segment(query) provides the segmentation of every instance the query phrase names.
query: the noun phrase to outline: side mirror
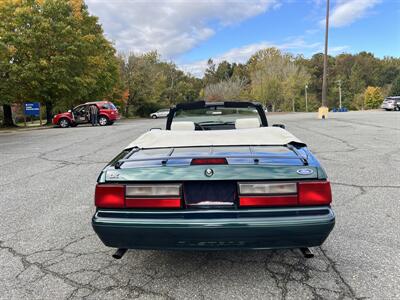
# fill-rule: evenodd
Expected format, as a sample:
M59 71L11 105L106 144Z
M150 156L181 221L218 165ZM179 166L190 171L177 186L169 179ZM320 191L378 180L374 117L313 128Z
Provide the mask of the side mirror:
M279 127L283 129L285 129L285 125L283 124L274 124L271 126L275 127Z
M71 111L73 110L68 110L69 113L73 112Z

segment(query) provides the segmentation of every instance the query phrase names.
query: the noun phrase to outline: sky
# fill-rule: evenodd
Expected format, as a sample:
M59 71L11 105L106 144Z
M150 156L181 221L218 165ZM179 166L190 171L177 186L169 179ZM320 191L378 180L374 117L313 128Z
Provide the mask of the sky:
M314 54L323 51L325 28L326 0L151 0L85 0L90 12L98 17L108 39L112 41L119 53L142 53L156 49L163 59L176 63L179 68L196 76L202 76L207 64L207 60L211 58L217 63L223 60L243 63L258 50L268 47L277 47L283 51L310 57ZM329 54L354 53L365 51L374 53L377 57L392 56L400 57L400 0L331 0L330 11Z

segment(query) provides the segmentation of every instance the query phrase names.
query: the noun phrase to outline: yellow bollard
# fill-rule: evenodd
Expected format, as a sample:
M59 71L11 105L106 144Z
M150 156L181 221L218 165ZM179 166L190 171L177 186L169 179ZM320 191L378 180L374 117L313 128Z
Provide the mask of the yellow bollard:
M329 110L329 109L330 108L326 107L323 106L319 108L318 113L318 119L327 119Z

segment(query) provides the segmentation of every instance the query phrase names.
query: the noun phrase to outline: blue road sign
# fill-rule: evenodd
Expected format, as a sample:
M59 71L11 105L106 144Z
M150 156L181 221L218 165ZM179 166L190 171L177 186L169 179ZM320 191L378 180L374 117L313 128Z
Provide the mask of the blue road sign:
M25 115L34 116L39 116L40 114L40 103L38 102L26 102L24 105L24 113Z

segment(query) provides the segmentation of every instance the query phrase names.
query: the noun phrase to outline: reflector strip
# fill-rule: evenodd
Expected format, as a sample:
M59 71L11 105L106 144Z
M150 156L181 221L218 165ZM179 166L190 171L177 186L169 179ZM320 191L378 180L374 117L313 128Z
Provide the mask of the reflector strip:
M168 196L180 196L181 184L142 184L138 185L126 185L126 198L133 197L148 197L155 196L153 197Z
M194 158L196 159L192 159L191 164L192 165L226 165L228 164L226 158Z
M128 208L180 208L181 206L181 199L179 198L127 198L125 202L125 207Z
M240 194L245 195L270 195L281 194L279 195L296 194L297 192L297 183L292 182L288 183L271 183L256 182L252 183L239 183L239 190Z
M276 206L296 206L298 203L297 195L289 195L287 196L265 196L251 197L247 197L243 196L239 197L239 205L242 207L261 207Z

